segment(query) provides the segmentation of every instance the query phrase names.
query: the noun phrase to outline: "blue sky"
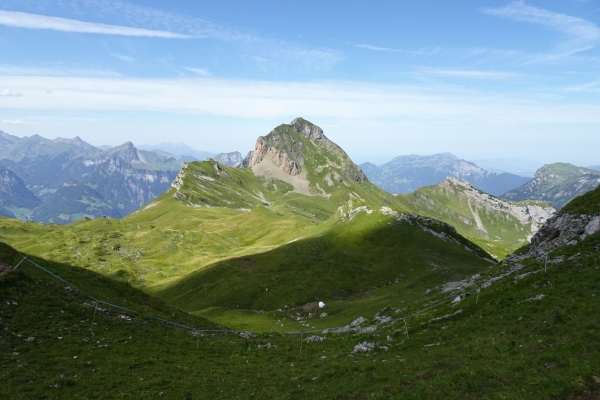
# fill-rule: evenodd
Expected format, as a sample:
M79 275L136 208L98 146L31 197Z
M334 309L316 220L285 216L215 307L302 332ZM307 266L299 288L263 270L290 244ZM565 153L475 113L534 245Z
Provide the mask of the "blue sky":
M248 151L253 147L257 136L266 134L275 126L301 116L317 124L358 162L370 160L379 163L398 155L449 151L469 160L512 159L537 163L564 161L582 165L600 164L600 1L421 1L417 2L377 1L169 1L122 2L106 0L16 1L0 0L0 130L19 136L38 134L49 138L78 136L93 144L184 142L201 151Z

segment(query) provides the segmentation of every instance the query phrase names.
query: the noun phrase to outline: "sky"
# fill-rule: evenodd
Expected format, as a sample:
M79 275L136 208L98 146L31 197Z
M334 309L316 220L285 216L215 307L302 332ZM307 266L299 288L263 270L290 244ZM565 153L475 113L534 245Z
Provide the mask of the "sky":
M126 2L107 0L0 0L0 130L21 137L36 134L49 138L78 136L94 145L118 145L130 140L136 145L183 141L198 150L217 152L252 150L258 136L267 134L276 126L301 116L319 126L357 162L369 161L380 164L400 155L448 152L483 165L503 164L505 169L562 161L584 166L600 165L600 1L569 0L521 1L326 1L147 0Z

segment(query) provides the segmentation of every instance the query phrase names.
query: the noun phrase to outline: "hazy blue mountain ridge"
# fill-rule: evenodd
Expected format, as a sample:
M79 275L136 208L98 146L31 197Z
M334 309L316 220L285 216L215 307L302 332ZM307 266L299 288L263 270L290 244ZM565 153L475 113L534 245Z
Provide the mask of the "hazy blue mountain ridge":
M215 153L195 150L190 146L182 142L162 142L164 143L149 145L151 144L144 144L137 146L139 149L156 152L157 154L164 155L168 155L172 156L178 160L183 162L196 161L201 161L207 158L215 156Z
M360 166L372 182L391 193L409 193L419 188L439 183L445 180L449 176L459 179L464 179L475 187L488 193L498 196L527 182L528 178L508 173L498 173L480 168L476 164L460 159L454 155L446 152L427 156L413 155L399 156L387 163L377 166L371 163L364 163Z
M65 205L51 204L34 213L33 209L41 204L21 202L18 212L9 210L16 217L22 219L39 218L40 223L55 220L55 211L60 209L61 218L55 222L69 222L73 219L67 216L98 215L125 216L162 193L167 189L181 167L181 162L170 156L163 156L152 152L137 149L131 142L106 150L102 150L93 146L77 137L72 139L59 138L50 140L37 135L21 138L0 131L0 166L14 173L35 197L44 202L49 199L54 203L58 201L54 194L60 191ZM98 204L83 214L80 203L83 197L96 199L91 203ZM69 189L64 189L64 184L71 181L86 185L96 193L90 194L77 185L68 185ZM9 201L9 191L0 193L0 200ZM72 210L67 209L68 204L76 208Z
M600 183L600 171L577 166L567 163L554 163L543 166L539 169L531 180L521 186L502 195L503 198L514 201L533 200L539 200L547 202L558 210L574 198L595 189Z

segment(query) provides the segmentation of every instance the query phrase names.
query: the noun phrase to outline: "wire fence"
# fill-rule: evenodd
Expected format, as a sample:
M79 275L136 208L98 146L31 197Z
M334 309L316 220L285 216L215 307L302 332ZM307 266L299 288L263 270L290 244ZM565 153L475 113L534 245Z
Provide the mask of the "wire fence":
M20 262L12 269L15 270L25 261L64 283L81 294L83 296L92 299L95 303L95 310L97 310L99 304L101 304L132 313L144 317L189 330L193 333L233 333L237 334L246 333L258 334L267 333L275 333L273 332L254 332L247 330L219 329L200 329L149 314L101 300L82 290L68 281L44 267L17 251L22 258ZM482 288L478 287L471 290L456 294L451 297L425 308L401 317L394 318L385 322L389 323L394 322L404 321L406 330L406 320L417 316L442 305L453 301L458 297L462 297L478 291ZM284 332L276 331L276 333L295 335L303 335L309 333L327 333L348 327L350 325L343 325L334 327L309 330L293 331ZM14 249L12 246L1 237L0 241Z

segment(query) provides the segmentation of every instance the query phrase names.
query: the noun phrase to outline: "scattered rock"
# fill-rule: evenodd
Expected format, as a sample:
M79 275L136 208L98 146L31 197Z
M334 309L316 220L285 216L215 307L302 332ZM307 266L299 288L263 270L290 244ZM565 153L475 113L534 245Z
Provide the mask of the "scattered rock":
M312 336L308 337L304 340L308 343L313 342L320 342L325 340L326 338L322 336L314 335Z
M328 314L324 312L322 314L321 312L320 318L327 318L328 316Z
M375 344L371 343L365 341L365 342L357 344L354 348L352 352L352 353L363 352L369 352L371 351L375 348Z
M543 298L547 296L543 294L539 294L541 295L538 295L518 303L529 302L543 299Z
M122 314L120 314L119 317L120 318L125 321L125 322L129 324L133 323L133 318L129 316Z
M371 326L363 328L359 328L357 332L360 334L373 332L378 329L376 325L372 325L374 326Z
M391 341L394 339L389 335L388 334L386 339L387 341Z
M28 338L24 340L27 342L33 342L35 339L35 337L28 337Z
M269 343L265 344L267 345L257 345L256 347L259 349L265 348L268 349L277 348L277 345L272 345Z
M541 271L542 270L536 270L538 271L534 271L522 274L515 276L514 280L520 280L530 275L535 274Z
M250 332L242 332L239 334L242 338L247 339L249 339L255 337L255 335Z
M428 322L431 322L444 319L451 317L455 315L457 315L463 312L463 311L464 310L460 309L458 310L452 314L447 314L441 317L435 318L430 319Z
M477 281L481 279L481 274L476 274L471 277L467 279L460 281L453 282L449 282L443 285L442 289L442 293L449 292L447 291L463 290L467 288L471 287L475 285Z

